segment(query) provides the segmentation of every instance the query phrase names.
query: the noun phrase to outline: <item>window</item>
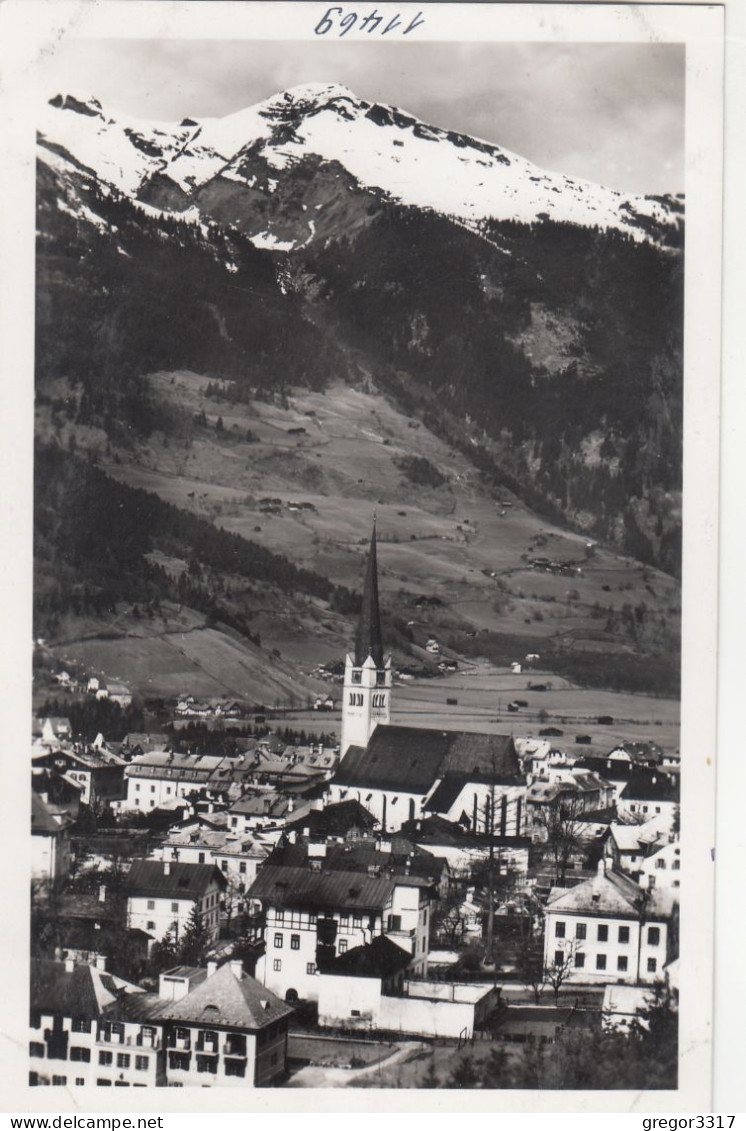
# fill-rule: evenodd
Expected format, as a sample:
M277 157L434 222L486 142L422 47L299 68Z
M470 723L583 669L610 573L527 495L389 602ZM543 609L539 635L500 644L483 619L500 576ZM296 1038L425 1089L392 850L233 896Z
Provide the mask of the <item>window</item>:
M66 1086L67 1082L67 1077L63 1076L53 1075L52 1080L52 1084L56 1086Z
M237 1060L229 1060L225 1062L224 1072L226 1076L245 1077L245 1065L243 1061Z
M147 903L147 909L151 911L155 909L155 901L153 900L148 900Z
M346 952L348 947L348 939L340 939L338 946L339 953L341 954Z
M156 925L154 921L153 921L147 921L147 930L151 931L156 929Z
M70 1051L70 1060L73 1061L86 1062L86 1063L90 1062L91 1056L90 1049L83 1047L75 1046L71 1046Z
M144 1071L148 1069L149 1063L149 1057L142 1055L137 1055L135 1059L135 1065L136 1069L140 1071Z
M566 933L564 921L558 921L555 925L555 937L560 938L565 938Z
M89 1019L81 1018L76 1018L72 1020L71 1030L72 1032L81 1033L89 1033L91 1030L91 1023Z
M196 1060L198 1073L208 1073L213 1074L217 1073L218 1059L216 1055L197 1055Z
M387 930L392 931L401 931L401 916L397 915L389 914L387 918Z
M277 910L275 913L275 917L277 924L284 924L284 910Z
M274 947L280 950L283 946L283 937L284 937L282 933L275 933L274 938Z
M98 1061L99 1065L106 1066L113 1064L113 1054L108 1051L100 1051Z
M282 968L282 959L273 959L273 970L276 972L281 972Z
M362 917L359 915L353 915L353 928L358 928L362 927Z
M39 1042L30 1042L30 1057L43 1058L45 1054L45 1047L43 1043Z
M356 1010L352 1009L350 1015L354 1017L359 1017L360 1015L360 1010Z
M117 1067L122 1068L129 1068L130 1064L130 1054L122 1053L117 1053Z
M300 949L300 934L291 934L291 949L296 950Z
M106 1079L102 1078L98 1078L96 1082L98 1086L111 1086L111 1080Z
M606 964L607 962L605 954L596 954L596 969L601 971L606 970Z
M647 958L647 973L655 973L657 969L657 960L654 958Z
M666 870L666 863L665 859L660 858L656 860L656 869L662 870Z
M672 864L672 870L676 871L680 870L680 861L679 859L675 859Z
M583 968L585 964L585 955L582 953L576 953L574 957L574 964L576 968Z
M239 873L241 874L245 874L247 870L247 866L245 861L240 861L239 864Z
M597 941L602 942L608 942L608 925L599 925L597 932Z
M306 967L307 975L315 975L316 971L316 964L312 962L308 962Z
M136 783L135 784L135 791L139 791L140 789L140 783L138 782Z
M628 960L627 956L619 956L617 960L617 970L620 972L626 972L628 968Z
M618 940L620 944L625 944L629 943L630 933L629 927L619 927L619 935Z
M151 793L154 793L155 791L155 785L151 785Z
M30 1027L36 1029L41 1027L41 1015L37 1012L33 1012L31 1015Z
M554 966L562 966L564 958L564 954L562 950L556 950L554 954Z
M648 927L648 936L647 941L649 946L658 946L660 943L660 928L656 927Z
M586 924L582 923L576 924L575 938L578 940L585 940L587 935L587 928Z
M221 860L221 869L225 874L228 870L228 862L227 860L223 860L222 862Z
M84 1086L85 1084L85 1079L83 1078L76 1078L75 1082L76 1086Z

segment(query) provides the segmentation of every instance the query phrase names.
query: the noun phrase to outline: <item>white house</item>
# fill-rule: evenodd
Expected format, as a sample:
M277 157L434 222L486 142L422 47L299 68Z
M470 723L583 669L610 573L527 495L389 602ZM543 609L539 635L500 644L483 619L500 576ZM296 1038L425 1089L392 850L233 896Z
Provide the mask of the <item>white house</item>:
M208 789L214 773L227 759L211 755L188 755L156 750L133 758L126 770L126 799L124 805L129 810L137 810L144 813L174 801L187 799L191 793Z
M287 1031L292 1009L246 974L238 961L220 966L209 962L207 968L177 967L160 975L158 993L151 993L91 965L36 960L32 963L29 1084L71 1087L259 1087L282 1081L287 1071Z
M54 884L67 877L70 869L70 855L69 830L74 822L65 809L48 803L33 789L31 799L31 872L32 878L45 884Z
M223 873L212 864L198 864L140 859L135 859L126 878L127 904L127 925L144 931L156 940L161 940L171 930L176 942L180 941L188 925L194 907L200 914L202 923L212 939L216 941L219 931L220 898L227 885Z
M409 966L414 973L423 975L427 973L429 906L426 884L411 877L371 875L366 872L321 870L314 867L293 867L269 863L262 868L248 895L261 904L266 914L266 952L257 965L256 976L273 991L284 996L292 989L300 997L315 1000L318 996L317 970L334 957L384 934L411 955Z
M594 877L570 889L553 889L546 906L544 962L548 966L560 965L569 960L572 965L568 978L569 982L598 983L624 982L632 984L653 982L662 978L665 965L670 958L673 941L671 936L672 902L662 893L646 892L625 875L607 869L602 859Z
M642 887L665 891L677 898L680 896L680 842L673 842L664 845L645 859L642 865L640 883Z

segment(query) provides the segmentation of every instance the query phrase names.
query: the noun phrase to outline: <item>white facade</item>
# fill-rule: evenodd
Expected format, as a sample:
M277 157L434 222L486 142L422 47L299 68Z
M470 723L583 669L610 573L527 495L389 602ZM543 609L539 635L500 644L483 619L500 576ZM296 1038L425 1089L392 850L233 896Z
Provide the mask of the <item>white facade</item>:
M625 918L597 916L584 912L553 911L550 903L546 910L544 963L548 967L563 963L569 954L573 964L567 978L568 982L607 984L617 982L632 984L654 982L663 978L663 970L667 960L668 925L665 920L646 920L642 923L631 915Z
M336 953L340 954L371 941L374 936L382 934L382 917L380 911L339 911L318 913L307 911L267 908L265 932L266 952L257 962L255 974L257 980L283 999L289 990L295 990L301 999L317 1000L319 989L317 973L317 930L319 917L334 919L336 926Z
M342 724L340 761L351 745L367 747L370 738L377 725L389 725L392 678L391 658L386 656L383 668L378 668L370 655L361 666L356 666L353 656L346 655L343 689Z
M678 842L665 845L642 862L640 884L644 888L667 891L678 898L679 894L681 874L680 869L680 846Z
M220 892L218 886L214 883L199 901L192 898L178 897L171 894L162 896L150 895L129 895L128 900L128 927L132 929L139 928L160 942L171 928L176 942L181 941L188 925L193 906L198 905L204 927L215 940L219 936Z
M389 833L399 831L404 823L409 820L422 817L426 794L412 794L399 791L365 787L359 788L336 783L333 781L329 783L329 802L335 803L347 800L357 800L375 817L383 832Z

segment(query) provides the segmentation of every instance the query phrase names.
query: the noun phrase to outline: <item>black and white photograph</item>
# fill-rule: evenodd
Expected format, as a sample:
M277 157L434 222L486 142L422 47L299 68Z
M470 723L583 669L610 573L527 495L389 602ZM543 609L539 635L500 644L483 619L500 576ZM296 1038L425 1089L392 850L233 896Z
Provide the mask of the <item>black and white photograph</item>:
M706 965L681 1034L698 918L713 917L695 835L712 836L714 703L707 641L697 652L686 603L707 610L717 453L688 441L709 358L688 347L695 305L690 254L690 192L699 185L691 254L701 250L702 201L718 195L718 174L689 171L693 88L688 30L610 5L605 36L518 4L522 34L447 38L427 29L461 5L285 6L299 36L164 30L87 31L72 23L34 62L35 125L31 767L18 811L31 812L27 1070L16 1086L56 1091L56 1104L98 1103L104 1088L345 1090L352 1110L370 1109L361 1089L675 1096L708 1058L690 1037L712 971ZM705 566L688 565L687 538L705 548ZM684 467L697 450L702 501Z

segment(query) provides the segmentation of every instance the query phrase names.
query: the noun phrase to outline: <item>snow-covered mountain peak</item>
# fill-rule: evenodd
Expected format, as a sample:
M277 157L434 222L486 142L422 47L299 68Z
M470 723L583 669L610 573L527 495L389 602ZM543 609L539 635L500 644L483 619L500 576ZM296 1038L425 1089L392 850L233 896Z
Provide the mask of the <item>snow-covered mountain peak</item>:
M183 118L180 123L144 122L119 113L110 115L91 95L59 94L44 107L40 129L42 144L129 195L152 201L155 193L162 207L179 209L194 206L207 212L227 192L274 193L287 170L300 166L345 172L362 191L441 214L480 232L491 219L536 223L544 219L627 232L637 240L659 239L661 233L677 229L677 211L665 198L631 196L562 174L549 173L497 144L429 124L397 107L360 99L347 87L334 81L294 86L252 106L220 118ZM324 203L314 198L314 210Z

